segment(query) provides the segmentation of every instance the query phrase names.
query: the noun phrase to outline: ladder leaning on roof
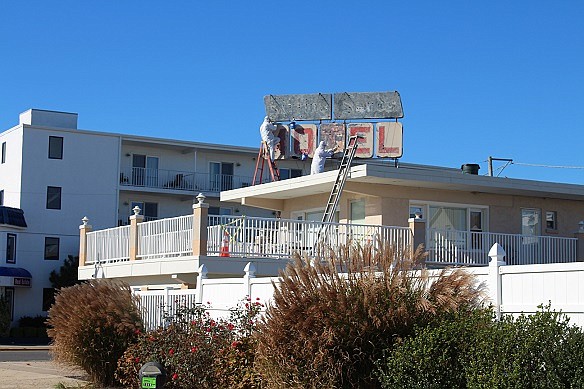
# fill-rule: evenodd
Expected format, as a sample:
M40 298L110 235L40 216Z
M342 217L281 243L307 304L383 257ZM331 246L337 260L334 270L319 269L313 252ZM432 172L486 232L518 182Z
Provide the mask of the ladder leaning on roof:
M350 169L352 161L356 153L358 144L358 140L364 137L360 135L354 135L349 138L348 143L344 151L339 168L337 177L331 191L325 211L322 219L322 223L329 223L333 222L334 216ZM320 228L322 230L324 226Z

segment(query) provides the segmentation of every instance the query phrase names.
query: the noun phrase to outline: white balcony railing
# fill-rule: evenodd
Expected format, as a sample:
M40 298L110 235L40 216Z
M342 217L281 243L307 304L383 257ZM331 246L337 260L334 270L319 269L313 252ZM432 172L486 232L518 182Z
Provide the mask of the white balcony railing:
M162 257L173 257L187 255L192 255L192 248L193 216L191 215L156 220L137 224L138 234L138 252L137 257L142 259Z
M498 243L505 249L506 255L505 262L510 265L572 262L576 261L577 255L576 249L577 243L577 238L521 235L512 234L429 229L427 235L428 262L461 265L487 265L489 260L488 251L494 243Z
M315 256L321 246L337 247L342 244L353 243L376 245L380 242L389 242L401 251L412 245L412 231L406 227L397 227L332 223L323 224L319 222L238 216L209 216L207 222L207 255L214 256L227 254L232 257L289 259L295 251L302 255ZM572 238L495 233L429 229L426 233L427 263L478 266L488 264L488 251L494 243L499 243L506 251L506 263L510 265L573 262L577 260L577 238ZM137 240L138 244L136 258L170 260L175 257L192 255L193 243L193 215L139 223L137 227ZM130 225L87 233L87 251L86 264L128 261L130 257Z
M130 167L122 169L120 173L120 185L125 186L190 191L218 192L245 187L251 185L252 177L235 175L202 173L194 172L171 170ZM268 181L267 177L264 181Z
M404 249L411 244L411 230L406 227L390 227L386 226L327 223L324 229L322 222L246 217L222 216L209 216L209 222L207 251L209 255L219 255L224 244L227 239L229 256L244 257L290 258L293 252L297 252L302 255L314 256L320 242L333 247L351 242L355 243L376 245L380 242L388 241L400 248Z
M87 257L86 264L101 263L109 263L129 260L129 248L130 226L119 227L91 232L87 233Z

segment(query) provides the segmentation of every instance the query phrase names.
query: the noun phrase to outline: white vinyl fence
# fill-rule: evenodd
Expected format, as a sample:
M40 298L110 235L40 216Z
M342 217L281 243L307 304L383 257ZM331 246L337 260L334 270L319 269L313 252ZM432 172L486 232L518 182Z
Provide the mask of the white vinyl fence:
M526 265L506 265L493 254L489 266L469 268L466 270L476 275L477 281L485 284L495 311L501 314L517 315L521 313L531 314L538 310L538 305L545 305L551 302L552 309L560 310L570 317L571 322L584 328L584 262L569 263ZM229 317L230 308L235 308L239 302L249 296L254 302L258 297L263 304L270 303L274 290L272 282L279 284L278 278L254 278L255 268L251 262L247 264L244 277L238 278L207 279L204 265L199 270L199 277L197 281L197 289L150 291L135 291L141 298L142 304L146 311L144 316L148 328L155 328L164 324L162 318L165 310L172 312L176 304L185 303L191 304L200 303L211 306L210 312L213 317Z

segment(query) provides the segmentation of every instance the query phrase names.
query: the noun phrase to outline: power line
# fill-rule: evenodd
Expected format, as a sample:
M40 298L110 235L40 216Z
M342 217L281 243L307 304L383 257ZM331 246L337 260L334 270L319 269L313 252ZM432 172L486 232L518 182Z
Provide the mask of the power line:
M512 164L516 165L527 166L536 167L553 168L574 169L584 169L584 166L572 166L552 165L539 164L525 163L517 162L513 161Z

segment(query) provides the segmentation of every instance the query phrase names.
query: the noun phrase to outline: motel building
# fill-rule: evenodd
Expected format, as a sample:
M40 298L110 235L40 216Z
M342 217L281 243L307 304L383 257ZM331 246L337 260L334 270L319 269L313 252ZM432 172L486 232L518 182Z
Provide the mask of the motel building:
M91 227L91 215L81 226L79 279L114 278L126 280L135 290L195 288L202 268L207 278L241 277L247 264L252 264L257 277L275 276L290 260L294 253L310 257L315 255L318 247L351 243L368 244L382 240L404 250L422 243L427 251L426 265L430 267L459 266L488 266L488 250L497 242L504 248L508 265L548 264L584 261L584 186L478 175L476 170L465 166L461 169L394 163L381 160L355 160L350 168L333 222L323 228L321 219L339 172L334 168L316 175L305 175L280 181L222 191L219 198L223 202L275 212L278 217L253 217L245 215L209 215L205 193L201 192L190 213L179 217L147 222L137 208L129 225L100 231Z

